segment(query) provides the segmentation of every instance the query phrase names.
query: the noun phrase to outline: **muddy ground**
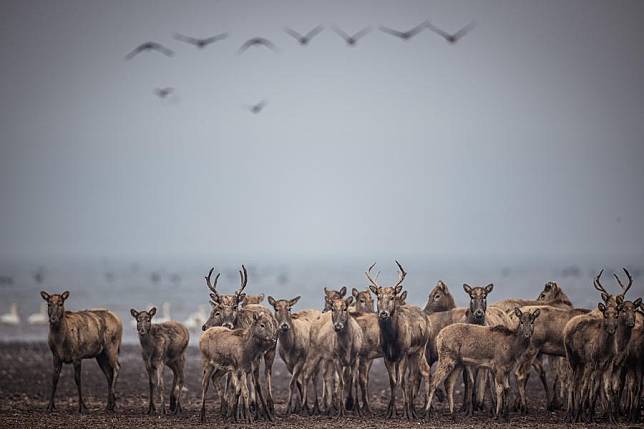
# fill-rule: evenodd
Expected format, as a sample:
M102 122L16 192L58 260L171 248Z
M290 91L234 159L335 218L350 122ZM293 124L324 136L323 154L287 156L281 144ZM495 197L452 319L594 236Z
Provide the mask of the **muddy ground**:
M84 361L82 378L85 400L91 412L82 416L77 414L77 393L71 365L64 366L57 391L57 411L51 414L45 412L51 380L51 355L46 343L22 344L18 343L0 344L0 428L29 428L36 427L59 428L88 427L169 427L201 426L198 414L200 404L200 361L198 349L189 347L186 369L186 389L184 396L184 414L180 416L147 416L147 378L137 345L123 345L120 357L122 367L117 389L117 413L105 414L106 381L94 360ZM563 413L545 411L543 391L534 378L529 385L531 415L522 416L512 413L508 422L497 423L486 414L482 413L472 418L465 418L460 412L451 417L446 410L446 404L434 403L437 410L429 421L409 422L400 417L390 420L383 418L389 393L386 371L381 362L375 362L371 374L371 405L376 415L366 418L349 416L341 420L336 418L293 416L286 418L281 417L285 407L288 378L287 370L278 357L275 364L273 389L278 417L275 422L255 422L254 427L276 427L301 429L324 428L368 428L387 429L416 427L437 428L479 428L502 427L522 428L535 427L553 428L572 427L606 427L607 423L570 425L562 424ZM241 427L246 425L223 420L218 413L218 402L212 392L207 403L209 414L205 426L218 427ZM168 369L167 383L171 382ZM457 405L462 401L459 394ZM629 425L623 427L643 427Z

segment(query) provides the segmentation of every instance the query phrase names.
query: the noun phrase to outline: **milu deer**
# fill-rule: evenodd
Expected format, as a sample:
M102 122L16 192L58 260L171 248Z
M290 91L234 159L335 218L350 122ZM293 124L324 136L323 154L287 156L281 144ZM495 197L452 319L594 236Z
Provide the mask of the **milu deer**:
M324 293L324 306L322 312L326 312L331 310L334 301L338 299L342 299L346 294L347 288L343 286L339 290L335 290L324 287L323 291Z
M365 274L370 283L370 290L377 298L377 307L384 360L389 375L390 389L390 399L386 416L391 419L396 413L396 387L401 386L403 401L403 414L409 419L417 417L414 407L414 391L419 377L425 382L426 392L426 399L429 386L430 374L429 366L425 357L425 352L430 333L430 325L425 315L420 308L411 305L401 304L400 298L402 291L402 284L407 274L400 263L396 261L399 271L399 278L392 287L381 287L371 275L371 270L375 264L373 264ZM407 387L406 372L409 365L411 378ZM426 413L429 406L427 401L423 407Z
M187 328L179 322L169 321L153 325L152 320L156 313L156 306L147 311L130 310L131 315L136 321L138 334L142 350L142 356L148 376L149 384L149 399L148 414L153 414L156 410L154 402L154 396L155 386L159 393L162 413L166 414L163 376L164 366L168 366L173 372L173 383L170 398L170 411L179 415L182 411L180 398L184 383L185 352L189 341L189 333Z
M199 347L202 354L203 366L202 389L202 403L200 416L201 422L205 421L206 412L205 407L206 395L211 378L215 384L220 378L226 374L230 375L230 379L236 400L238 404L237 408L233 413L235 420L243 419L247 422L253 422L253 416L249 408L248 376L252 376L253 364L265 351L265 344L275 341L275 333L270 320L266 320L262 313L252 313L252 323L248 328L231 330L224 327L210 327L202 335L199 342ZM242 402L238 403L241 396Z
M636 423L641 421L641 396L644 371L644 304L640 300L640 304L636 314L635 325L632 331L631 340L628 345L626 356L624 363L624 391L623 395L624 409L624 413L630 421Z
M572 304L570 300L558 284L554 281L550 281L545 283L543 291L539 295L536 300L526 299L506 299L490 304L490 307L497 307L508 313L512 313L514 308L519 307L537 305L547 305L562 308L572 308Z
M369 289L366 289L361 291L353 287L352 291L352 295L354 298L354 303L349 310L353 313L375 313L374 302Z
M597 382L600 376L608 367L613 350L612 346L619 322L619 309L617 303L611 302L607 304L599 303L597 307L603 318L597 318L592 312L585 315L576 316L569 320L564 329L564 343L566 354L572 373L572 382L568 392L568 408L567 421L580 421L582 412L586 411L588 419L592 419L594 403L599 386ZM614 423L614 415L609 411L609 417Z
M509 375L516 361L526 349L533 333L533 323L540 313L538 309L530 313L524 313L516 307L515 313L520 320L518 328L514 330L502 325L486 326L458 323L450 325L443 329L436 338L438 353L438 365L431 384L429 395L430 405L436 388L447 379L447 391L450 413L454 411L453 389L458 373L455 368L465 366L473 366L491 369L494 374L496 401L496 409L495 413L497 420L502 414L507 415L508 410L507 397L509 389Z
M242 298L241 305L242 307L250 304L261 304L263 301L265 297L264 293L257 295L250 295L246 294L243 299Z
M115 396L114 391L120 368L118 358L123 330L122 323L118 316L109 310L87 310L74 312L65 311L64 304L71 294L67 290L61 294L50 294L41 290L40 295L48 304L49 330L48 341L53 357L53 370L51 394L47 410L51 411L55 409L55 395L58 382L63 363L67 364L72 363L74 367L74 377L78 390L79 414L87 411L82 395L81 380L81 363L83 359L95 358L106 378L108 386L107 410L111 412L115 407Z
M254 313L262 313L277 335L277 325L270 310L262 305L250 304L241 307L241 303L247 295L243 292L247 285L248 279L246 268L243 264L240 273L240 287L234 294L228 295L220 294L216 288L220 273L218 273L212 283L211 278L214 268L211 269L205 278L207 286L211 291L210 296L211 314L202 328L205 332L208 327L221 326L231 329L249 327L252 323ZM266 349L255 364L252 378L255 388L251 393L251 400L255 408L255 393L259 396L260 401L267 418L272 419L275 414L272 393L272 368L276 354L276 342L266 344ZM264 363L264 372L266 395L262 390L259 377L260 361L263 357ZM222 400L222 410L226 411L226 403Z
M292 309L300 299L300 296L290 299L280 299L276 300L272 296L268 296L268 302L273 307L275 312L274 316L278 326L278 353L286 365L291 377L287 402L286 416L290 415L291 412L300 410L299 404L295 405L293 403L296 397L295 394L296 387L300 394L301 404L305 404L305 399L302 395L302 372L310 347L310 340L311 320L305 317L300 318L298 314L292 313Z

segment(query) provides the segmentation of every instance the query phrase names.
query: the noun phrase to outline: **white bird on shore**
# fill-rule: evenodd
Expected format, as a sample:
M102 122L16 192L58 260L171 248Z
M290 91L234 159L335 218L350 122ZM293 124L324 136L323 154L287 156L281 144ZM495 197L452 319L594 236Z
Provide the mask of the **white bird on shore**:
M17 307L17 303L12 303L10 307L10 312L2 315L0 315L0 324L13 325L15 326L20 324L20 318L18 314Z
M31 314L28 318L27 321L29 325L43 325L48 324L48 319L47 304L43 303L40 305L40 309L38 313Z
M199 305L197 311L189 315L187 319L183 322L186 327L191 331L199 331L209 316L206 312L204 305Z

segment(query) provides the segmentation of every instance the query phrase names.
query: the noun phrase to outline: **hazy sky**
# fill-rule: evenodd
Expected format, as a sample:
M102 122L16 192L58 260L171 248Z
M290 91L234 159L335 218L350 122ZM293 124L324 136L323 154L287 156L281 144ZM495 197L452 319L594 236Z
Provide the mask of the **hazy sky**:
M303 1L227 0L208 2L3 0L0 7L0 257L64 256L183 255L363 256L398 255L644 255L644 1ZM475 19L478 26L455 47L427 31L406 43L376 30L351 49L328 27L335 23L351 33L369 25L408 29L425 19L453 31ZM227 30L231 37L202 51L172 39L174 32L205 37ZM172 59L151 52L125 62L124 54L147 39L162 42L177 52ZM304 32L320 23L328 28L304 49L281 30L286 25ZM281 49L278 54L256 48L238 56L238 47L250 36L267 36ZM176 87L176 98L160 101L152 91L159 86ZM244 106L266 98L269 104L260 115L252 115Z

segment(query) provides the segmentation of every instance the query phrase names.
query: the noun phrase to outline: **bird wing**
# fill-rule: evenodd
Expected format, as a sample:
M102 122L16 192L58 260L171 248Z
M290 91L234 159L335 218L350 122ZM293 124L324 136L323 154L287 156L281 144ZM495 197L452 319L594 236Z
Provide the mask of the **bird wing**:
M463 37L473 29L476 25L475 21L472 21L464 27L457 32L452 35L453 38L458 39L462 38Z
M287 27L286 28L285 26L284 31L291 36L299 41L303 39L303 36L299 33L298 32Z
M169 57L173 56L174 52L168 48L164 46L159 43L153 42L149 43L149 48L155 50L164 54Z
M208 38L202 39L202 43L203 42L207 44L210 44L220 40L222 40L228 37L228 33L222 33Z
M135 56L141 52L145 49L145 44L142 44L133 49L133 50L126 55L125 59L128 60L132 59Z
M247 40L240 48L238 53L242 53L246 50L251 46L256 45L262 45L276 52L277 52L277 49L275 45L267 39L259 37L258 37Z
M346 41L347 41L352 38L348 35L348 34L338 27L336 26L333 27L334 32L335 32L339 35Z
M398 37L402 38L406 36L407 35L403 32L392 29L384 26L380 26L379 28L382 32Z
M422 31L426 28L426 22L424 22L420 24L407 31L407 35L410 37L412 37L416 35Z
M431 31L437 34L446 39L450 38L452 36L451 35L429 22L424 23L430 30Z
M199 41L197 38L190 37L179 33L175 33L174 37L176 40L188 43L195 45L197 45Z
M310 40L321 32L322 32L324 28L322 25L318 25L307 33L305 36L306 38Z
M371 31L371 27L367 27L363 29L354 34L352 37L355 40L357 40L363 37Z

